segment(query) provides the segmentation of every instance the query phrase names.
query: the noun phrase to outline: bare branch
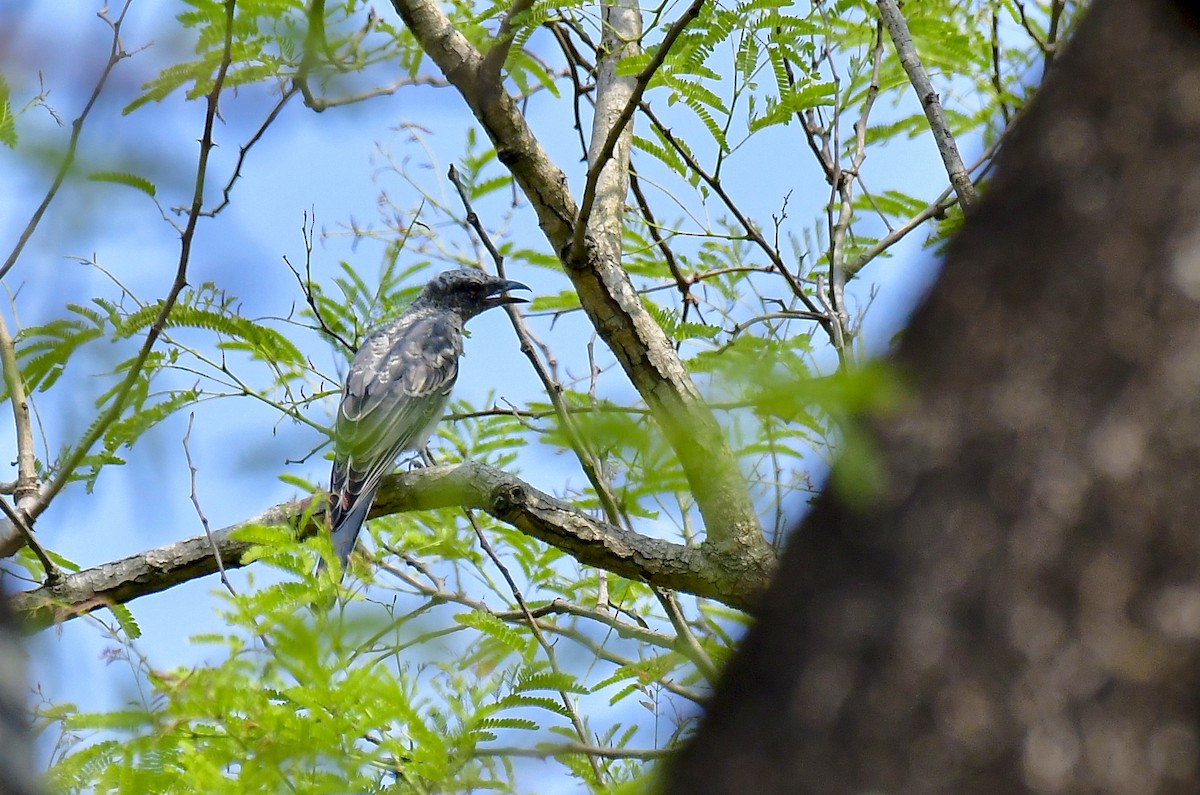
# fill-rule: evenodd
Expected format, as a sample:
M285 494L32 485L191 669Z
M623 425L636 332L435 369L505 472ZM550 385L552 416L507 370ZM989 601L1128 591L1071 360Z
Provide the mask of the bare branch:
M334 330L327 322L314 290L311 270L313 245L315 226L315 212L305 211L303 217L301 228L305 251L305 273L303 277L285 256L284 260L295 277L318 324L318 330L329 339L338 343L346 351L351 354L355 353L356 345L347 340Z
M979 199L964 165L942 109L939 98L917 54L906 21L901 13L896 0L876 0L881 16L891 36L902 65L912 84L926 115L938 149L949 177L965 213L969 214Z
M594 746L575 743L540 745L533 747L512 746L494 747L481 746L474 749L475 753L482 755L495 756L542 758L570 755L585 755L591 758L652 760L666 758L675 753L676 749L672 748L650 749L640 749Z
M112 36L109 57L81 113L72 123L72 130L67 149L55 177L39 205L34 212L4 263L0 267L0 280L10 271L39 224L47 208L56 195L62 183L74 162L76 150L83 126L116 65L131 54L124 50L120 37L121 27L132 0L127 0L116 20L108 20L103 11L99 14L112 28Z
M25 386L17 362L14 342L3 316L0 316L0 362L14 415L18 474L12 493L18 511L25 511L36 497L39 487L34 450L33 429ZM24 542L31 540L32 532L23 520L12 522L15 534L0 539L0 556L6 557L16 552ZM49 573L53 568L46 568Z
M234 184L240 179L245 160L249 152L262 137L284 108L288 102L296 94L296 90L293 86L284 92L255 132L247 142L239 148L239 155L234 169L222 192L222 199L215 207L202 213L205 217L214 217L224 209L230 202L230 198Z
M222 583L231 594L236 596L236 592L227 575L221 555L220 550L213 537L209 521L200 504L197 489L197 481L198 471L193 462L191 456L189 443L194 419L194 412L190 412L186 431L182 439L182 444L190 476L190 493L192 503L212 548L214 558Z
M192 203L185 228L181 236L181 250L174 281L125 378L100 417L90 426L90 430L62 461L54 478L31 505L27 513L34 520L74 476L76 468L107 429L120 415L151 351L163 330L170 313L185 285L192 244L198 220L202 214L203 196L209 156L214 146L213 131L226 74L232 60L233 23L236 0L226 0L224 52L211 89L207 95L203 134L201 138Z
M741 610L752 610L774 567L751 556L725 555L711 548L681 545L634 533L595 518L513 476L483 464L473 463L437 466L385 477L370 516L452 507L476 508L575 557L579 562L669 590L682 591L714 599ZM245 522L212 532L212 543L204 534L78 572L65 574L59 582L14 595L13 604L31 629L39 629L111 604L121 604L218 571L213 544L227 569L241 567L252 543L235 538L237 529L248 526L293 524L310 508L311 498L282 503ZM304 536L323 531L323 516L318 512L298 532Z

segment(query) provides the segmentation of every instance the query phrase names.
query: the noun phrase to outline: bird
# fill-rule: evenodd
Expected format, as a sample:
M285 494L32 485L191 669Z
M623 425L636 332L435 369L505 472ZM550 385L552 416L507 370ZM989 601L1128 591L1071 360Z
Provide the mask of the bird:
M490 275L476 268L461 268L438 273L424 287L414 302L400 315L368 336L354 357L347 372L334 427L334 457L327 517L334 551L344 571L383 475L390 471L401 453L423 450L444 412L459 371L459 359L463 352L463 332L466 322L490 308L528 301L508 291L531 289L522 283ZM323 558L317 564L318 573L326 567Z

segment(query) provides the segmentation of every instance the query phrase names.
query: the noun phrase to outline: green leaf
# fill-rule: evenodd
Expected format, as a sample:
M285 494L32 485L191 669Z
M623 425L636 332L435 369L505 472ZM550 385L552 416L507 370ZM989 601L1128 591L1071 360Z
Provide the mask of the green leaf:
M81 568L79 564L51 550L46 550L48 557L61 568L67 571L74 572L78 572Z
M0 74L0 142L10 148L15 148L17 144L17 135L15 127L15 116L11 103L10 90L6 80Z
M132 447L145 432L183 407L194 403L198 395L197 391L191 389L168 394L157 402L149 403L142 401L131 402L125 417L109 426L104 435L106 453L111 454L121 447Z
M479 722L477 730L484 731L492 729L514 729L535 731L541 728L538 723L528 719L507 717L508 718L487 718Z
M135 640L141 637L141 631L129 608L125 605L121 604L112 604L108 606L110 611L117 620L129 640Z
M580 305L578 294L573 290L565 290L555 295L542 294L534 297L529 306L530 311L558 311L578 309Z
M289 338L277 330L258 321L236 315L224 308L212 309L194 304L214 298L208 291L202 293L189 293L172 308L166 322L168 329L185 327L208 330L231 337L245 344L241 348L259 359L280 365L303 367L306 363L303 353ZM128 337L147 328L157 319L162 307L161 301L145 306L125 317L115 332L118 338Z
M518 681L516 688L517 692L523 692L531 690L556 690L579 693L587 693L588 689L579 684L574 678L562 672L544 671L540 672L524 672Z
M528 647L528 641L516 630L493 615L479 611L472 611L455 614L454 619L457 623L477 629L496 640L511 650L523 654Z
M89 174L87 178L92 181L113 183L125 185L136 189L152 197L156 195L156 186L148 180L133 174L117 172L101 171Z
M721 331L720 327L681 321L677 311L659 306L655 304L647 298L643 298L643 303L651 317L656 321L667 335L677 341L697 338L710 339L718 335Z

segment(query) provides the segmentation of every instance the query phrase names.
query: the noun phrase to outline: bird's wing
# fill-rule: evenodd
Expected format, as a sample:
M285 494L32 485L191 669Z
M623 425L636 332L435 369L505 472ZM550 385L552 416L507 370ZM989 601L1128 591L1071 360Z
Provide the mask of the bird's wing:
M441 313L405 315L370 337L354 358L348 372L335 427L335 457L330 488L334 496L330 516L336 548L348 556L381 478L391 468L401 452L423 448L443 413L458 372L458 359L462 351L462 330L456 317Z
M399 452L423 447L442 412L458 373L458 359L462 352L462 328L453 316L432 313L402 317L370 338L356 356L349 369L336 424L336 448L339 454L363 461L378 460L391 454L388 464Z

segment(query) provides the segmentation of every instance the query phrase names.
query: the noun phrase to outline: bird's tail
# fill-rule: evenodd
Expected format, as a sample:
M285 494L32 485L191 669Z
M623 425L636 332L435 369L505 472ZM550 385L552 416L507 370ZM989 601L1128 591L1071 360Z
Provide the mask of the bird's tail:
M351 494L335 488L333 492L329 514L330 524L332 528L331 539L335 553L341 563L343 575L350 555L354 548L360 531L375 498L375 488L356 494ZM316 573L323 571L327 567L323 558L318 561Z

